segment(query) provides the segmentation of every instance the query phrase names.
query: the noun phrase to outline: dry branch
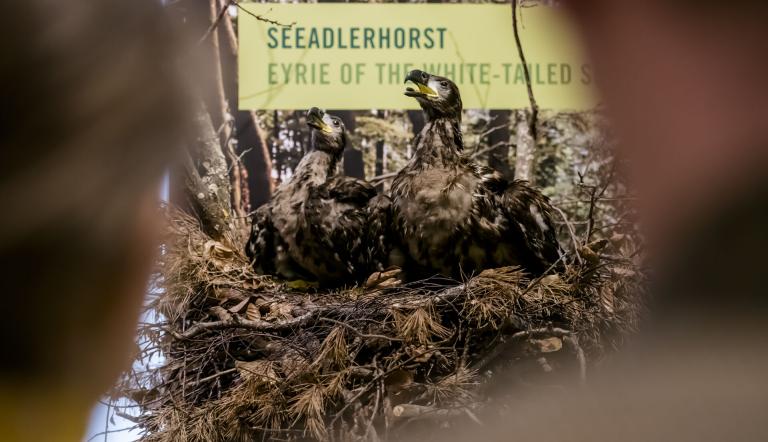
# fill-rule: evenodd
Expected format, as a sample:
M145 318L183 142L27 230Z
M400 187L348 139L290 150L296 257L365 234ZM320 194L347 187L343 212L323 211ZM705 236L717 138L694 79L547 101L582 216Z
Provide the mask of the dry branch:
M461 408L451 409L443 409L434 407L410 404L401 404L393 407L392 413L395 417L403 419L411 419L418 418L422 419L426 418L431 419L444 419L453 418L465 415L466 413L465 409Z
M290 320L277 322L255 321L244 319L234 316L228 320L198 323L188 329L184 333L179 333L169 328L165 330L172 334L176 339L183 340L189 340L201 333L207 331L227 329L243 329L265 333L281 331L305 325L314 319L318 312L311 312Z
M533 93L531 77L520 38L518 27L518 0L512 0L512 12L513 28L516 46L518 51L519 58L523 68L527 92L531 109L530 132L532 139L537 141L538 121L539 108Z

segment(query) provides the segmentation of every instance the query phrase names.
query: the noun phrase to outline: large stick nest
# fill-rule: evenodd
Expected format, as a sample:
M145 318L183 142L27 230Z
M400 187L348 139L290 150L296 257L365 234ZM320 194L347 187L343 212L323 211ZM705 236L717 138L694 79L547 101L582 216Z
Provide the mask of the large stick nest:
M413 428L415 422L440 422L442 427L463 419L476 424L492 386L511 372L547 378L552 371L562 374L559 378L584 383L590 364L599 359L635 326L638 308L635 294L640 278L627 261L603 258L586 246L562 273L533 279L518 268L489 269L462 282L429 281L401 284L385 275L373 275L366 286L326 293L256 275L240 250L241 239L229 237L218 243L204 234L195 219L170 210L169 234L162 251L155 295L140 329L139 354L133 371L127 373L114 396L134 401L132 418L144 429L146 441L223 441L273 439L300 440L308 439L375 440L394 438Z

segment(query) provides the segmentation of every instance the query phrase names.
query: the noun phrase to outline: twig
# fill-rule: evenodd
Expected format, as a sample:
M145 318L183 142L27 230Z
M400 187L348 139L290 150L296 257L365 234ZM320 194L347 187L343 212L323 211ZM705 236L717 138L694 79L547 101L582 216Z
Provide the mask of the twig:
M572 225L563 211L556 206L552 206L560 215L565 223L574 247L574 252L580 265L583 261L579 253L580 244L579 243Z
M216 15L215 18L209 26L203 36L199 39L198 44L202 44L218 25L224 16L230 4L225 4L219 11Z
M425 419L423 418L440 419L454 418L464 415L465 413L463 408L448 408L450 409L404 403L393 407L392 413L395 417L403 419Z
M270 322L258 320L249 320L241 319L237 316L233 316L231 320L223 321L201 322L194 325L185 331L180 333L170 328L165 328L165 331L171 334L176 340L188 340L201 333L207 331L225 329L234 329L239 328L262 332L273 332L285 330L305 325L314 319L319 310L304 314L290 320L275 322Z
M86 442L90 442L94 440L98 437L103 436L107 437L107 435L115 433L125 432L126 431L130 431L135 429L139 426L134 425L134 426L105 431L97 433L90 437Z
M596 199L597 187L592 187L590 197L590 199L587 220L588 220L587 231L584 242L585 246L589 242L593 232L594 226L594 211L596 204Z
M217 27L226 13L229 7L233 5L258 20L264 22L278 26L290 28L296 23L284 24L267 18L262 15L253 13L244 8L235 1L233 0L224 0L224 3L221 7L214 20L207 29L203 36L199 39L198 44L203 43ZM234 33L229 23L228 26L228 30L230 42L235 53L237 53L237 41L234 37ZM267 12L267 13L271 12L271 9Z
M549 275L549 273L556 268L558 264L562 261L565 255L561 254L558 259L554 262L539 276L528 284L528 286L521 292L519 296L521 297L528 293L534 287L545 277Z
M206 382L217 378L224 375L237 371L237 366L226 370L220 371L214 374L197 380L189 385L193 387Z
M127 413L119 411L115 411L114 414L119 417L125 420L127 420L136 424L140 424L142 420L138 418Z
M374 407L372 411L370 419L367 426L366 431L363 437L363 440L367 440L369 434L372 429L375 433L375 429L373 427L373 423L379 408L381 399L382 389L378 384L376 392L376 397L374 401ZM379 384L382 382L379 380Z
M107 442L108 438L109 430L109 416L111 409L111 400L107 405L107 409L105 415L104 439L105 442Z
M518 25L517 12L518 0L512 0L512 15L514 35L519 57L522 63L528 96L531 108L531 113L530 132L535 145L537 138L537 129L539 108L534 96L532 88L532 84L529 70L522 46L519 34Z
M388 340L394 342L402 342L402 339L397 338L393 338L388 336L377 334L365 334L350 325L346 323L329 318L319 318L319 321L324 322L328 322L342 326L348 329L354 333L358 336L362 338L371 339L381 339Z
M598 200L601 199L610 185L614 174L614 169L612 168L608 177L598 192L597 186L591 186L591 191L589 204L588 221L587 234L584 243L585 245L589 243L594 230L594 211Z
M240 10L246 13L256 19L273 25L278 26L290 28L297 23L295 21L288 24L281 23L277 21L265 18L261 15L257 15L241 6L239 3L234 1L235 0L230 0L230 3L236 6ZM271 12L270 8L267 13Z
M330 422L330 426L333 427L338 418L342 416L344 412L366 393L374 385L375 385L386 376L418 358L436 350L434 349L419 352L405 360L401 361L386 371L382 371L378 374L367 384L361 387L358 393L347 401L345 405L338 411Z
M388 173L372 177L368 181L372 183L375 183L380 181L384 181L388 179L393 178L397 175L398 172L390 172L392 173Z
M503 142L500 142L494 144L494 145L487 147L483 149L479 150L472 154L472 158L476 158L486 153L488 153L500 148L504 147L509 146L510 143L501 141Z

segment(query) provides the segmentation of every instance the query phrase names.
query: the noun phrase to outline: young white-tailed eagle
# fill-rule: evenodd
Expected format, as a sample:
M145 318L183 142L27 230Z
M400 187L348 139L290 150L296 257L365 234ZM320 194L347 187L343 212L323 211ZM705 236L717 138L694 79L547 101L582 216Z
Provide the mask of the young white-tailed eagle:
M463 144L460 125L462 105L458 87L449 79L414 70L407 75L405 95L416 98L426 115L427 123L419 135L414 138L414 154L407 165L398 173L391 186L392 226L397 249L391 256L403 269L408 279L438 275L459 279L487 268L516 265L535 275L542 274L559 260L560 250L551 219L552 207L546 197L523 181L508 181L495 172L462 154Z
M376 225L382 223L371 219L369 203L381 202L374 188L367 182L337 174L337 167L347 141L346 131L343 122L337 117L313 108L307 113L307 123L310 127L312 150L300 162L291 178L276 190L271 201L257 210L253 218L251 234L245 251L257 272L276 275L286 279L317 280L322 286L337 286L362 280L374 269L381 267L374 249L380 235L368 228L369 223Z

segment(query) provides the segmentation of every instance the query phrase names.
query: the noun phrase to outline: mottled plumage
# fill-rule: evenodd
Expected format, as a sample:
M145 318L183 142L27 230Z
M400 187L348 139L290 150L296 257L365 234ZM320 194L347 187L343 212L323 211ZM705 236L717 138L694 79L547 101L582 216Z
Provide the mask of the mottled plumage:
M505 180L502 176L461 153L463 146L460 126L461 102L458 88L450 80L413 70L406 79L415 83L419 90L408 88L406 94L417 99L427 115L427 124L414 140L415 153L407 165L398 173L391 187L392 209L392 229L398 245L392 256L404 269L408 278L423 277L439 274L457 279L490 268L509 265L519 265L533 274L541 274L558 260L560 252L551 219L551 207L546 197L523 182Z
M254 216L251 234L246 251L257 272L276 275L288 279L318 280L323 286L337 286L364 279L371 270L380 267L378 254L369 244L373 242L368 226L373 212L367 205L376 195L376 191L369 183L354 178L337 175L337 167L346 142L345 128L340 119L313 108L308 114L307 119L312 131L313 150L302 159L291 178L277 189L270 203L257 210Z

